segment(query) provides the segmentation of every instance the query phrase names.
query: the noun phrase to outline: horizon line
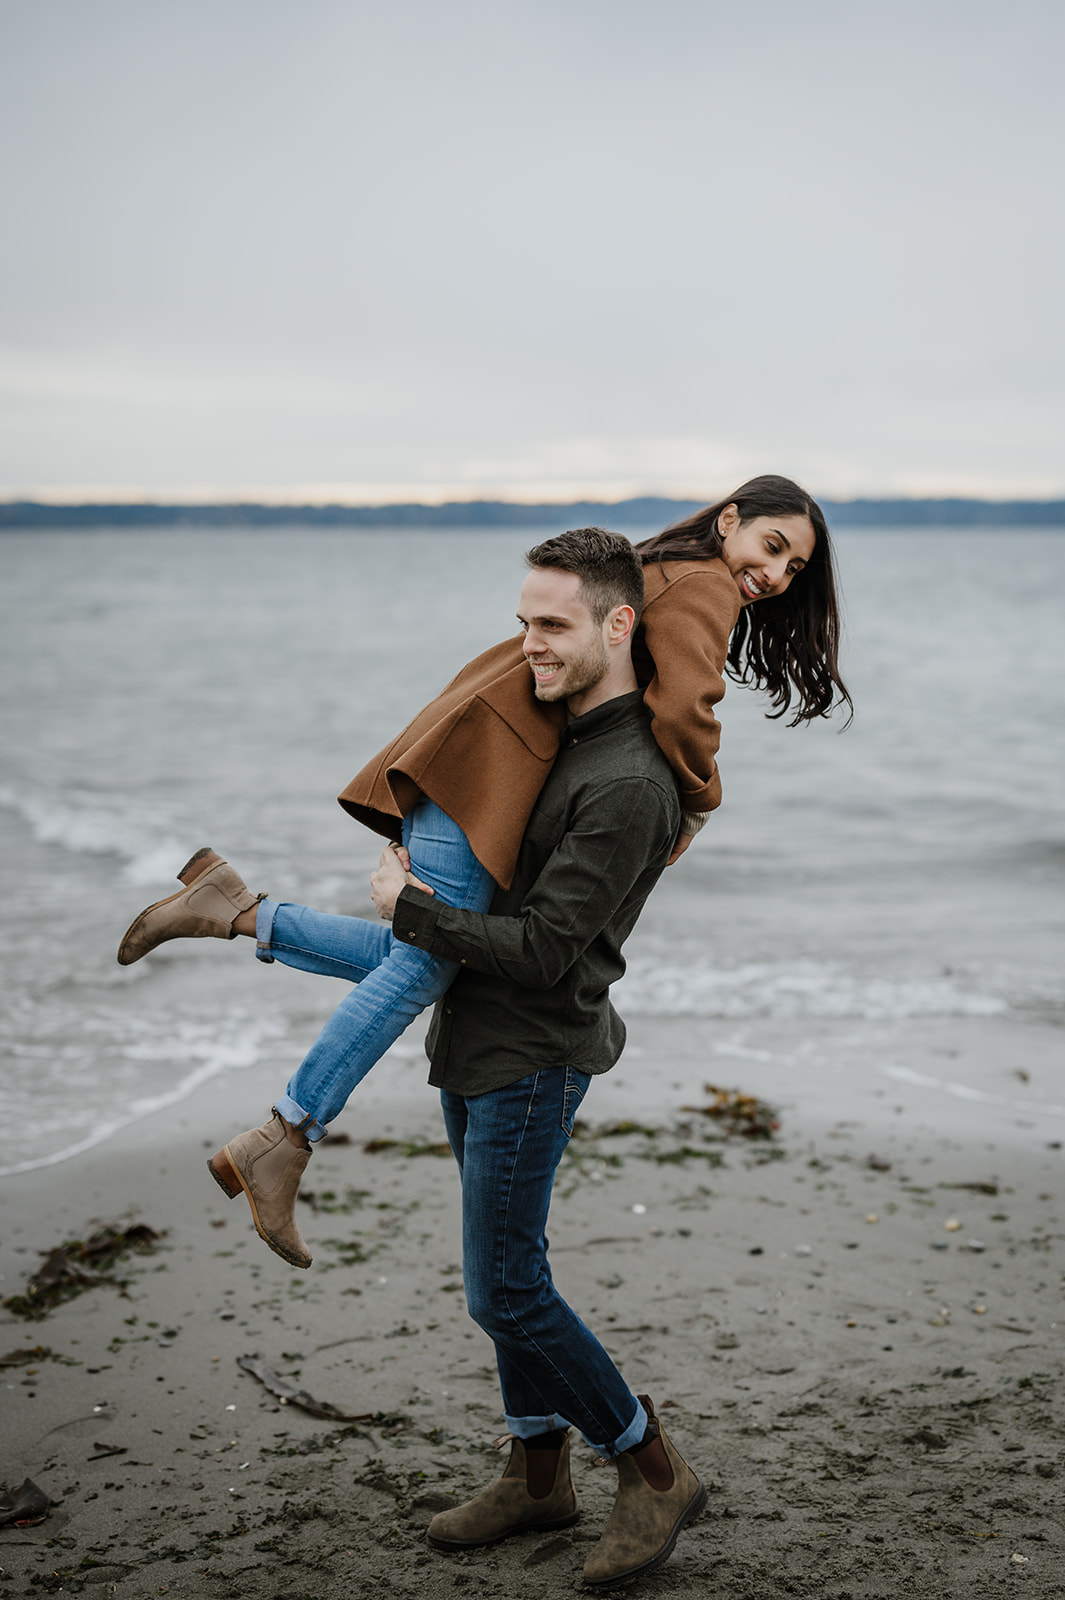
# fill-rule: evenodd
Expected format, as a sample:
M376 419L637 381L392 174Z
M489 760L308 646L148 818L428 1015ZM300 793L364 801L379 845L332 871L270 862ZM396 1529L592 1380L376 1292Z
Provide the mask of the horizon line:
M128 510L188 510L227 509L376 511L394 509L423 509L434 512L450 508L499 506L517 509L563 509L579 505L622 507L645 502L682 505L708 505L714 502L704 495L647 491L611 498L590 492L555 498L523 498L485 493L463 496L363 500L309 495L305 498L249 496L159 496L139 494L135 498L122 492L68 498L51 494L16 493L0 490L0 509L18 507L76 511L109 508ZM978 494L957 492L909 493L812 494L816 502L834 506L894 504L966 504L990 506L1051 506L1065 503L1065 489L1055 494Z
M0 503L0 532L62 530L86 532L110 528L118 530L212 529L217 532L292 527L323 530L442 530L539 529L541 533L558 532L566 525L607 525L616 530L649 530L680 526L707 504L697 499L683 500L646 495L619 501L518 502L499 500L452 501L434 505L421 502L395 502L373 505L226 502L176 503L144 502L61 504L27 501ZM836 528L1065 528L1065 499L997 501L961 497L822 500L827 522Z

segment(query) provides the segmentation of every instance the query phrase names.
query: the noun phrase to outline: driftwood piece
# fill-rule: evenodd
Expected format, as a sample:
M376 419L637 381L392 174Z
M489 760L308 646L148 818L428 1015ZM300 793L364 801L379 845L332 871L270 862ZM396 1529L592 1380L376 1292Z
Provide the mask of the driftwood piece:
M314 1416L342 1422L370 1422L377 1413L367 1412L355 1414L344 1411L328 1402L319 1401L305 1391L297 1389L293 1384L273 1372L259 1355L247 1355L237 1358L238 1366L249 1373L265 1386L270 1392L285 1402L296 1406Z

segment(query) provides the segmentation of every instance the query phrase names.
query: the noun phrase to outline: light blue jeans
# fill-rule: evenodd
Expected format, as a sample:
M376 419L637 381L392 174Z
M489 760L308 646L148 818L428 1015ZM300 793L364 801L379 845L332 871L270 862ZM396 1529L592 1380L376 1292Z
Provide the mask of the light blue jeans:
M356 1086L419 1013L445 993L459 970L458 965L396 941L389 926L360 918L327 914L267 898L259 903L256 920L257 958L351 981L356 986L338 1007L275 1104L284 1119L301 1129L312 1142L322 1138ZM450 906L486 912L496 889L495 882L476 858L460 828L430 800L423 798L403 822L403 841L410 852L413 873L433 888L438 898Z

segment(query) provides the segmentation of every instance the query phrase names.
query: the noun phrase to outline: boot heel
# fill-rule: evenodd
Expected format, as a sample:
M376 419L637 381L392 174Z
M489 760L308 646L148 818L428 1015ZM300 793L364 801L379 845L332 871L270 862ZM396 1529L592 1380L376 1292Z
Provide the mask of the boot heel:
M202 847L189 860L177 875L177 880L188 887L204 872L218 863L223 859L210 847Z
M236 1171L223 1148L208 1160L208 1168L215 1180L231 1199L237 1198L242 1192L242 1186Z

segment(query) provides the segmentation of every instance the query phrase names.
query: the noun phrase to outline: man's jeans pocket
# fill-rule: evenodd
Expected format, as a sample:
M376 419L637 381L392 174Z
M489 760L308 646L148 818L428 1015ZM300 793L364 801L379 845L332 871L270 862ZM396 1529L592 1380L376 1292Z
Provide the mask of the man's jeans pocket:
M561 1127L568 1139L572 1134L576 1116L591 1080L590 1075L568 1066L565 1069L565 1085L563 1099Z

